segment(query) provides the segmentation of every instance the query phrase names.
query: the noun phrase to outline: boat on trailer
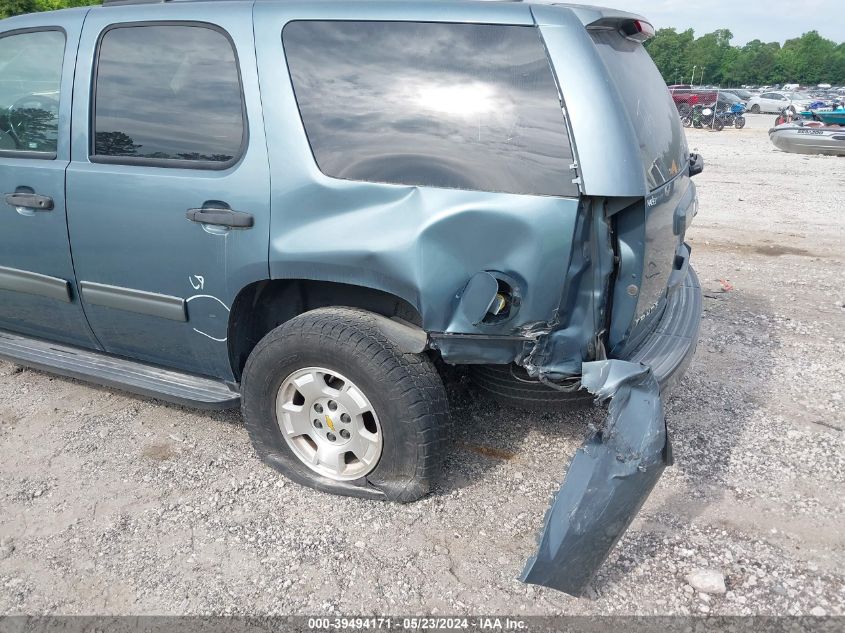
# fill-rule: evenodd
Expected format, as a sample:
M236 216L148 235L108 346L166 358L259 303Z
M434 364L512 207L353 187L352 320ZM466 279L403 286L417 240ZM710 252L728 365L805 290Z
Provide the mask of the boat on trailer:
M779 125L769 130L770 139L775 146L785 152L805 154L845 156L845 128L837 125L824 125L816 122L794 121Z

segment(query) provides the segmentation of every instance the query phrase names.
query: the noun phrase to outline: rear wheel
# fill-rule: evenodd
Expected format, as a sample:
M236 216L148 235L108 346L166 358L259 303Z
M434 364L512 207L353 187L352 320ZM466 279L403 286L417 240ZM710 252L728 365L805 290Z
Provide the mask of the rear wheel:
M584 390L578 389L579 382L572 382L565 390L556 389L529 377L524 368L514 365L471 365L470 376L474 385L501 403L506 405L529 410L558 410L570 408L576 404L588 402L593 398Z
M750 111L755 114L759 114L761 111L759 104L755 104L751 106Z
M724 129L724 125L723 121L719 118L715 118L713 122L713 128L718 131L722 131Z
M449 410L443 385L431 361L422 354L404 353L378 329L376 318L368 312L346 308L326 308L305 313L278 327L260 341L246 363L242 382L243 412L246 427L258 454L266 463L298 483L331 493L411 502L428 493L439 470Z

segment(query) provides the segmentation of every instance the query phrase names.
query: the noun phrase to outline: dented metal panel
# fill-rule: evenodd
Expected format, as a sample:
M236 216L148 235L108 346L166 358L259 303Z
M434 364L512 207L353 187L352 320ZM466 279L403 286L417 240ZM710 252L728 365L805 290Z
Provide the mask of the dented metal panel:
M561 298L575 243L574 235L579 214L578 198L514 194L344 180L326 176L317 167L300 117L294 91L284 68L283 28L290 20L433 20L432 7L421 4L375 3L352 7L347 3L258 3L254 6L256 41L266 130L269 138L284 140L269 145L272 179L272 212L269 253L271 279L309 279L345 283L377 289L402 298L420 311L422 328L435 337L442 334L536 338L539 332L550 330L560 308ZM506 319L482 320L472 304L469 316L461 305L471 278L497 272L513 280L521 303ZM528 5L494 6L490 3L450 3L439 8L435 21L529 25L533 23ZM481 346L492 353L483 357L509 364L523 351L503 338L498 352L490 338L480 345L463 338L446 341L440 351L449 363L471 356L466 350ZM478 125L467 125L466 133L478 134ZM561 183L573 178L571 173L561 173Z
M602 427L593 431L576 454L553 504L547 514L537 554L527 563L522 581L554 588L576 596L584 591L603 562L629 525L671 460L671 454L658 382L648 366L619 360L608 360L583 363L582 385L600 401L610 400L607 419Z

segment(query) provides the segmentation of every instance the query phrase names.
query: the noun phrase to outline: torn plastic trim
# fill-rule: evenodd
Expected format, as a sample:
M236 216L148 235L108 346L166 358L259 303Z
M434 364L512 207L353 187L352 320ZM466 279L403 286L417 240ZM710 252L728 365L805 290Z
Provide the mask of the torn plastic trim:
M650 368L641 364L616 359L583 363L581 384L600 401L610 400L608 415L603 426L592 431L574 457L559 491L546 515L537 553L527 562L521 581L549 587L577 596L583 593L610 552L626 530L656 484L666 466L673 463L659 385Z

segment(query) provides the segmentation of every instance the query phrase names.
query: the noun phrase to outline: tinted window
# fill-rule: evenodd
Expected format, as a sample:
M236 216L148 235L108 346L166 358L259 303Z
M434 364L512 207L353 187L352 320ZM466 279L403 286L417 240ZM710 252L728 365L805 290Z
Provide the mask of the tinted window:
M41 31L15 34L0 38L0 151L16 151L55 154L57 147L60 87L65 44L65 35L59 31Z
M148 25L114 28L105 32L101 41L97 68L94 153L98 156L138 159L197 161L225 164L239 157L244 137L244 126L241 89L235 53L228 38L219 31L199 26L171 25Z
M538 31L534 27L396 22L293 22L284 28L284 45L300 111L316 161L325 174L339 178L401 184L544 195L578 195L571 170L572 154L557 89Z
M638 42L629 40L615 31L591 31L591 35L598 51L621 97L621 106L627 111L637 136L642 165L650 189L655 189L671 179L687 166L688 152L685 138L676 107L660 73L645 48Z

